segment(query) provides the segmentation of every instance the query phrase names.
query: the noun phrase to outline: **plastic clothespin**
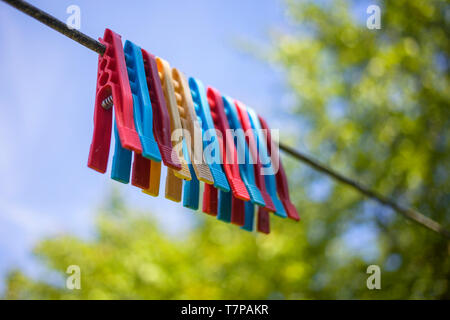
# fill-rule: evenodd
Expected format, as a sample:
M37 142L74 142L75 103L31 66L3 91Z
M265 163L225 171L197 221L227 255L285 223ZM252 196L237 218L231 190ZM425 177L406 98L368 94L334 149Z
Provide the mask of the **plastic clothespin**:
M208 164L214 180L214 185L205 184L203 195L202 211L211 215L217 215L218 203L218 195L217 188L225 192L229 192L230 188L227 179L220 163L222 158L220 153L221 149L219 141L217 137L208 102L205 88L200 80L191 77L189 80L189 84L196 113L199 119L199 123L201 124L204 137L203 138L204 154L206 163Z
M189 86L190 88L195 110L202 128L202 134L207 136L202 138L203 142L205 160L209 167L214 180L214 187L224 191L230 191L230 187L221 165L220 148L217 138L206 95L206 91L201 81L190 76L189 81ZM212 148L212 152L208 152L207 148Z
M160 80L155 56L143 49L141 50L142 54L146 76L147 76L147 85L152 105L153 113L153 132L157 142L163 163L168 167L177 170L181 170L181 164L175 151L172 147L171 136L170 118ZM158 196L160 186L161 166L161 162L157 162L150 160L149 169L150 173L148 187L142 190L145 193L154 196Z
M235 105L237 109L240 121L243 129L246 133L246 141L254 161L255 162L254 167L255 182L263 198L265 203L265 207L268 211L275 212L276 209L269 194L267 192L265 182L264 175L262 175L262 168L261 161L258 154L256 142L251 124L245 105L238 101L235 101Z
M254 212L254 204L261 206L265 206L265 203L261 193L255 183L255 180L253 164L254 162L245 140L245 134L240 122L238 113L233 99L229 97L223 96L224 107L228 120L231 129L233 129L236 137L236 147L239 161L239 165L241 176L249 194L251 203L245 202L244 209L243 211L241 200L234 198L233 200L235 217L233 217L235 221L242 221L242 216L244 216L244 229L251 231L253 230Z
M94 123L93 139L91 143L88 161L88 166L93 169L102 173L106 172L109 154L111 139L113 104L117 131L122 147L131 151L142 152L140 140L135 128L133 112L133 99L127 73L126 64L120 35L115 33L109 29L105 29L104 37L98 40L107 48L102 56L99 55L98 66L96 96L95 100Z
M153 109L153 131L161 154L162 162L168 167L177 170L181 170L181 164L177 155L172 146L171 135L171 128L170 117L159 75L155 56L143 49L142 48L142 53L147 79L147 84Z
M248 201L250 202L245 202L245 221L243 227L242 225L242 229L249 231L253 231L254 225L254 220L255 216L254 214L255 206L252 202Z
M221 146L221 150L223 165L229 183L231 187L232 195L222 191L219 192L219 199L218 219L236 224L241 226L244 225L244 215L245 217L244 201L249 201L250 198L244 183L241 178L237 154L234 142L234 138L229 126L227 117L225 113L222 95L215 89L210 86L207 90L207 96L210 107L212 118L215 126L221 133L223 137L218 137Z
M267 190L276 208L275 214L281 217L286 218L287 214L282 203L277 195L277 188L275 174L267 148L267 141L266 137L263 132L259 120L258 116L255 111L251 108L247 107L247 111L249 115L250 121L254 130L254 134L256 139L258 151L261 159L263 168L265 174L264 176Z
M178 171L168 168L166 179L165 197L170 200L177 202L181 202L182 186L182 180L192 180L188 165L182 153L183 141L182 127L175 95L171 70L170 66L168 62L158 57L156 60L160 78L163 89L171 121L171 134L176 134L178 139L172 140L172 145L178 155L182 168Z
M142 147L142 153L135 152L132 175L132 185L145 189L149 188L150 164L150 160L157 162L161 162L161 157L156 140L153 135L153 115L152 106L147 85L146 75L142 55L141 48L127 40L125 43L124 52L130 86L133 98L133 102L134 120L136 128ZM120 141L116 140L115 147L115 151L111 178L123 182L128 182L130 169L129 165L131 158L131 152L122 148Z
M269 212L264 208L260 207L258 208L257 219L257 229L258 231L263 233L268 234L270 233L270 217Z
M294 220L300 220L298 212L296 208L292 203L290 199L288 183L286 174L282 164L281 159L278 152L278 148L272 148L272 140L271 136L270 129L266 121L260 116L259 117L262 129L266 129L267 136L266 134L267 144L268 150L273 161L278 161L278 170L276 174L277 191L287 213L288 217Z
M172 76L176 99L182 126L185 131L186 136L184 138L189 156L191 160L190 164L193 168L197 177L197 179L208 184L213 184L214 180L210 171L209 167L204 160L203 151L202 130L198 121L188 82L184 74L174 67L172 70Z

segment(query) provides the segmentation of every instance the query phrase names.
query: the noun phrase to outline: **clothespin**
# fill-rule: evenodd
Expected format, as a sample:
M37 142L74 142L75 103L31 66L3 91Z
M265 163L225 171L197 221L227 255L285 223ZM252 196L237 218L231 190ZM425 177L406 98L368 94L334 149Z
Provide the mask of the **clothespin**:
M266 174L264 176L266 184L266 188L276 208L275 214L283 218L288 217L282 203L277 195L277 189L276 182L275 173L272 166L271 159L268 153L267 146L267 140L262 131L258 116L255 111L251 108L247 107L247 111L249 115L250 121L254 130L254 134L256 139L258 151L260 156L262 160L262 165Z
M233 129L236 137L236 147L239 161L239 166L242 180L246 187L250 197L250 203L245 202L244 218L245 222L243 228L249 231L253 231L254 211L254 204L261 206L265 206L264 200L258 188L255 184L254 170L253 165L254 161L245 140L245 134L240 122L238 113L235 104L235 102L231 97L223 96L224 107L228 120L231 129ZM242 200L236 199L232 199L235 203L233 212L237 213L238 208L241 208L242 204L238 203ZM236 219L241 218L242 214L241 212Z
M160 80L155 56L143 49L142 48L142 53L145 71L147 78L147 85L152 105L153 113L153 132L157 142L164 165L175 170L181 170L181 164L175 151L172 147L171 135L170 118ZM144 193L154 196L158 196L159 192L161 171L161 162L157 162L150 160L150 169L149 184L148 188L143 189Z
M212 215L217 215L218 196L216 187L217 188L225 192L230 192L230 187L221 165L221 149L212 118L206 95L206 91L201 81L191 77L189 79L189 83L196 113L199 119L199 123L201 124L204 136L202 140L204 145L205 150L204 154L205 160L209 166L212 175L214 180L214 185L205 184L203 195L203 203L202 207L203 212Z
M190 88L195 110L202 128L203 135L207 134L208 136L202 138L204 148L211 147L213 152L204 152L205 160L209 167L214 180L214 187L215 187L224 191L230 191L230 187L221 165L220 147L217 138L206 95L206 91L201 81L190 76L189 81L189 86ZM209 138L210 144L207 138Z
M265 203L265 207L268 211L275 212L276 209L269 194L267 192L265 182L264 175L262 175L262 166L260 158L257 149L256 141L248 114L245 105L239 101L235 101L235 105L237 109L240 121L243 129L246 133L246 139L247 145L254 161L255 162L254 167L255 182L263 198Z
M245 202L245 221L243 227L242 225L242 229L249 231L253 231L254 225L254 212L255 208L253 207L255 206L252 202L248 201L250 202Z
M257 150L256 139L254 135L250 120L245 105L236 100L235 105L237 109L239 117L242 127L246 133L246 141L249 148L250 152L255 162L254 167L255 181L257 186L260 191L265 203L265 207L258 207L257 224L257 230L266 234L270 232L270 220L268 212L275 212L276 209L273 203L269 194L267 193L264 176L262 174L262 167L260 158Z
M271 136L270 129L266 121L260 116L259 117L262 129L266 129L266 137L268 150L273 161L278 161L278 170L276 174L276 178L277 190L279 196L283 204L289 218L296 220L300 220L300 218L296 208L292 203L290 199L287 177L278 152L278 148L272 147L272 140Z
M171 134L177 133L177 139L172 139L172 146L176 149L182 168L178 171L168 168L166 179L165 197L173 201L178 202L181 202L182 186L182 180L192 180L188 165L182 153L182 146L183 142L182 127L175 95L171 70L168 62L158 57L156 60L160 78L164 93L171 121Z
M142 152L140 140L135 128L133 112L133 99L127 73L126 64L120 35L115 33L109 29L105 29L104 37L98 40L107 48L102 56L99 55L98 66L96 96L95 100L94 123L93 139L91 143L88 161L88 166L93 169L102 173L106 172L110 148L112 124L112 108L114 104L114 110L117 130L117 134L123 148L131 151Z
M183 139L186 143L189 156L191 160L191 164L194 169L196 175L199 180L208 184L213 184L214 180L209 168L204 159L203 152L202 130L198 121L188 82L184 74L174 67L172 70L172 76L176 99L182 126L185 131L190 136L189 139Z
M128 77L133 98L133 109L135 126L142 146L142 153L135 152L132 176L132 185L145 189L149 188L150 164L150 160L157 162L161 162L161 157L156 140L153 135L153 112L147 84L146 76L141 48L128 40L125 43L124 52ZM129 179L129 163L131 159L131 152L123 149L119 140L116 140L115 152L113 160L112 178L122 182Z
M224 191L219 192L219 202L218 219L233 223L241 226L244 225L244 218L245 214L244 201L249 201L250 198L244 183L241 178L237 155L233 135L230 129L224 107L222 96L216 89L209 87L207 90L207 96L210 107L212 117L215 127L220 131L222 135L219 139L221 146L221 150L223 165L229 183L231 187L232 195L224 194ZM229 205L231 202L231 208Z
M240 176L239 166L238 162L236 149L234 144L234 140L227 119L224 108L222 96L219 91L211 87L208 87L207 92L207 96L213 121L216 129L217 129L222 133L223 141L221 152L224 170L231 188L234 197L249 202L250 198L246 188Z

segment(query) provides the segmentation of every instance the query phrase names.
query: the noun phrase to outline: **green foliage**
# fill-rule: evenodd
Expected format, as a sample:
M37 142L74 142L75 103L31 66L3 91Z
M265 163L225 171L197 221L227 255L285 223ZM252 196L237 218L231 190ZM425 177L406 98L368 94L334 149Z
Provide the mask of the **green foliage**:
M120 199L113 198L108 209L100 214L97 226L97 237L91 241L65 237L42 241L35 251L49 269L60 273L53 284L29 279L19 271L9 274L6 299L133 299L186 299L345 298L450 298L450 244L439 236L368 200L344 186L335 184L286 158L296 202L303 220L299 223L272 217L272 234L268 236L251 234L199 213L190 213L200 222L192 231L179 237L168 236L147 216L122 207ZM415 208L448 227L450 223L450 146L449 29L449 5L443 1L398 0L382 2L382 30L370 30L352 17L349 3L342 1L329 2L288 1L289 14L296 27L294 32L276 37L273 61L284 68L288 84L297 98L294 111L309 129L307 136L300 137L312 154L348 175L359 177L362 182ZM82 269L82 290L64 289L65 268L77 263ZM370 263L379 265L382 271L381 290L367 290L365 270ZM348 241L350 235L359 230L356 242L360 241L362 230L374 234L372 241L359 248ZM330 185L330 192L318 201L307 191L317 183Z

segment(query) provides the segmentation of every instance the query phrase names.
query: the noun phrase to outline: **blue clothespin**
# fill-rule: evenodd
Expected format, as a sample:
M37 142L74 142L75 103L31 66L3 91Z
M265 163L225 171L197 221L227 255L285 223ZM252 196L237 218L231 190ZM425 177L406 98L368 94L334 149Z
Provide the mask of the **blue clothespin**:
M130 172L132 156L132 151L129 150L122 147L121 144L117 127L116 121L114 118L114 126L115 146L114 157L113 155L111 174L111 178L124 184L128 184L130 179Z
M182 149L184 157L188 164L192 179L184 182L183 193L183 206L189 208L193 210L198 210L199 206L199 181L196 176L194 168L191 162L187 148L186 142L184 139Z
M142 147L142 156L157 162L161 162L161 155L156 141L153 135L153 115L143 60L141 48L127 40L125 43L124 52L128 77L133 98L133 112L135 125ZM125 183L129 182L131 162L131 151L123 149L116 134L115 152L113 159L113 164L111 177L116 180Z
M215 133L215 129L207 100L205 87L203 86L202 82L192 77L189 80L189 84L196 112L202 126L203 134L207 131L210 135L210 142L203 139L204 148L209 148L213 147L214 152L220 152L219 142ZM220 162L217 162L215 158L221 161L220 154L214 154L214 158L209 152L205 152L205 160L209 167L214 179L214 187L227 192L231 190Z
M266 171L264 176L267 190L275 206L276 210L275 214L281 217L287 218L287 214L284 208L282 203L278 197L276 187L276 180L271 161L267 148L263 134L261 125L258 117L255 111L251 108L247 108L247 112L249 116L252 127L255 131L255 136L259 154L261 159L264 170Z
M243 229L249 231L253 231L254 225L254 209L255 211L254 205L251 201L247 201L246 203L245 201L245 221L244 226L240 227Z
M218 208L217 219L228 223L231 222L232 208L232 193L231 191L227 192L220 190L219 189L218 200Z
M250 201L255 204L262 206L266 206L264 200L258 188L255 183L254 170L251 160L251 155L249 151L248 146L245 140L245 133L242 128L234 101L231 97L223 96L224 107L228 120L231 129L235 130L237 138L235 142L238 155L238 159L241 159L244 154L244 163L240 163L239 166L242 179L250 196Z

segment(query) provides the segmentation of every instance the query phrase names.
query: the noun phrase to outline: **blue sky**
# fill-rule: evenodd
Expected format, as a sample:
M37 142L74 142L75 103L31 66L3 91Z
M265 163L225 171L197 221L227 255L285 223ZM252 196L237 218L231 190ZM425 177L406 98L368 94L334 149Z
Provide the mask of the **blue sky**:
M86 166L92 132L97 60L98 55L0 1L0 89L0 151L0 285L1 290L6 271L13 267L20 267L32 274L36 272L36 266L30 259L30 251L39 238L65 233L88 236L92 230L95 208L101 204L114 184L126 197L129 204L142 209L160 208L164 216L161 222L171 230L189 225L189 216L181 206L162 197L151 198L130 185L122 185L109 179L109 172L103 176ZM288 120L288 113L280 110L280 101L284 111L289 98L279 73L263 62L242 50L236 43L250 39L265 47L270 45L269 31L273 28L288 29L282 1L185 1L29 1L63 21L67 19L66 7L76 3L81 9L81 31L95 38L101 37L106 26L122 35L123 41L129 39L151 52L164 58L190 76L195 76L225 93L249 104L258 112L267 117L274 128Z

